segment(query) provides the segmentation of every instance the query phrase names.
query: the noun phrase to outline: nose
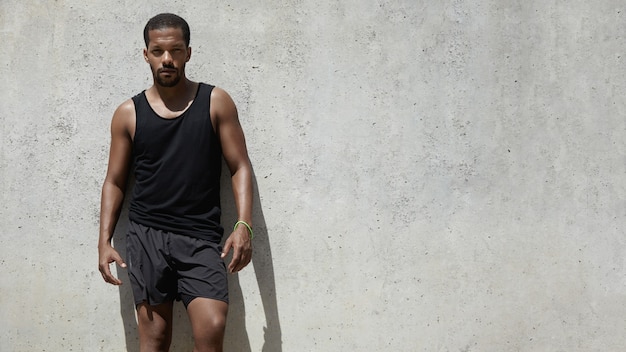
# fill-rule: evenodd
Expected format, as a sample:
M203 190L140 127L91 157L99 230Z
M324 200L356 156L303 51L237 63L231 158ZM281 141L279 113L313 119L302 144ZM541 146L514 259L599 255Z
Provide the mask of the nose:
M170 51L165 51L163 54L162 59L163 64L172 63L172 55L168 52Z

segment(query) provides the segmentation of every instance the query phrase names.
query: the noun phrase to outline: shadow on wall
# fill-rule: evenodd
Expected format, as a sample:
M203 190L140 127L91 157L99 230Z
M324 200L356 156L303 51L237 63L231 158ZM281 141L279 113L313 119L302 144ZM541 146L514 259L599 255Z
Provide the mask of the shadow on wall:
M243 270L254 270L260 294L265 317L265 325L263 329L264 337L263 352L282 352L281 330L278 312L273 264L269 235L263 213L256 177L252 177L254 184L253 224L255 236L253 242L253 258L251 264ZM233 351L252 352L246 328L244 297L237 274L229 276L230 304L224 347L224 351ZM222 176L222 207L223 211L222 220L224 224L234 224L237 220L237 214L232 195L232 185L227 171ZM261 327L253 326L249 329L256 329ZM230 230L227 226L225 231L227 234ZM224 164L223 170L228 170Z
M255 234L253 259L251 264L245 270L254 270L265 315L264 339L263 352L282 352L281 330L278 313L273 265L268 233L261 205L256 179L254 177L254 205L253 222ZM230 302L224 347L226 351L252 352L246 327L244 295L241 288L237 274L231 274L229 278L229 298ZM126 350L130 352L139 352L139 342L135 312L134 301L126 270L117 267L117 272L124 285L119 286L120 310L125 333ZM193 345L192 330L184 306L179 301L174 306L174 320L172 344L170 350L175 351L192 351ZM231 232L228 224L235 224L237 215L232 195L230 178L227 171L222 176L222 219L225 229L225 236ZM124 260L126 257L126 234L128 226L128 196L122 210L119 221L114 234L114 245ZM131 194L129 189L126 194ZM133 180L129 180L131 185Z

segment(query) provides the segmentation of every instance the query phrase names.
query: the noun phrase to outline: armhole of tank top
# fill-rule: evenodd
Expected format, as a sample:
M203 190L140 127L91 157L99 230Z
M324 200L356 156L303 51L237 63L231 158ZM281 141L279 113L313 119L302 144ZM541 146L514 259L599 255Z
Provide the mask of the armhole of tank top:
M217 133L216 129L213 123L213 118L211 112L211 98L212 92L215 87L214 85L206 84L201 84L206 86L207 90L207 98L206 96L207 102L207 106L209 119L210 121L211 131L213 135L219 143L219 137Z
M133 145L134 145L139 129L139 113L138 108L141 103L142 99L145 100L145 90L132 98L135 114L135 128L134 133L131 139L132 139Z

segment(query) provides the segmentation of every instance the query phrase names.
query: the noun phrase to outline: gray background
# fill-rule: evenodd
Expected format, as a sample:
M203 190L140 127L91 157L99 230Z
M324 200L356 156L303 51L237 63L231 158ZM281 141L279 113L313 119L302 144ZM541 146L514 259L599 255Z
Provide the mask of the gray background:
M231 279L232 303L226 344L230 351L517 351L620 351L626 343L626 237L625 54L626 10L623 1L386 1L382 0L188 1L4 1L0 2L0 110L1 126L0 351L137 351L134 315L128 284L119 288L104 284L97 270L97 240L100 189L107 163L110 119L117 105L151 84L150 72L141 55L143 25L154 14L167 11L181 14L191 25L193 54L187 70L190 78L224 87L237 103L255 173L255 257L253 265ZM178 304L173 351L192 349L184 310ZM224 181L225 227L234 222L228 179ZM126 223L122 221L114 242L121 247Z

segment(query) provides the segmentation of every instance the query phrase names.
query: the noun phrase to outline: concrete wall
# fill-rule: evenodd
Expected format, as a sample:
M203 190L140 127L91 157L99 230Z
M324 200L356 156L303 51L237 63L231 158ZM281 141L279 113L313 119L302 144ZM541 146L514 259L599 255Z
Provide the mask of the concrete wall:
M141 55L143 26L151 15L166 11L182 14L191 24L193 55L187 71L191 78L225 87L238 105L256 175L256 251L253 265L231 279L232 302L226 343L230 351L483 351L619 351L626 345L626 195L625 56L626 8L623 1L424 1L420 0L148 1L4 1L0 2L0 114L1 122L0 351L137 351L137 336L128 284L119 288L104 284L97 270L96 246L100 189L107 163L110 117L118 104L151 84L150 72ZM174 351L190 350L191 340L184 310L178 305ZM234 217L225 179L224 223L230 227ZM126 221L121 221L115 243L121 249Z

